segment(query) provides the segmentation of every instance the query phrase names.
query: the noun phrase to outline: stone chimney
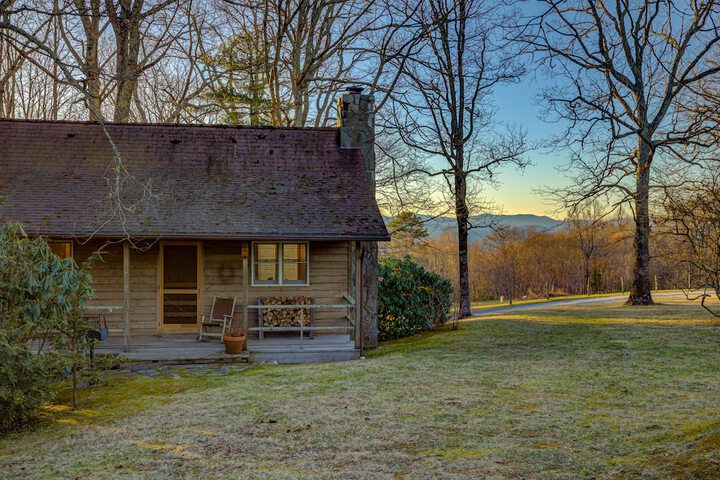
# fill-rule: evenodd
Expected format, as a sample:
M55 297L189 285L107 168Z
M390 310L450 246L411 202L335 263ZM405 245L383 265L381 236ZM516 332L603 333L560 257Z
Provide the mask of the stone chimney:
M338 98L338 126L340 130L340 148L361 149L364 159L365 167L374 190L375 186L375 155L374 151L375 131L375 104L373 95L362 94L364 87L354 86L348 86L344 94Z
M357 86L350 86L338 100L338 126L340 130L340 147L346 149L360 149L364 158L365 170L370 180L373 192L375 191L375 172L376 162L374 150L375 132L375 105L373 96L362 94L364 88ZM362 327L362 336L356 335L356 346L362 350L376 348L378 343L377 311L378 305L378 243L370 241L356 241L352 250L357 257L351 264L352 291L356 292L360 315L358 326ZM355 268L360 269L356 274Z

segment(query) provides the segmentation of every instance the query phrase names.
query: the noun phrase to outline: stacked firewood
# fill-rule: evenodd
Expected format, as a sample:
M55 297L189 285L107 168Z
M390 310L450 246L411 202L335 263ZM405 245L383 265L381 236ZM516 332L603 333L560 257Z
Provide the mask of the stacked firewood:
M301 309L303 312L303 324L306 326L310 324L310 309L302 309L298 308L292 309L274 309L263 309L263 325L277 327L284 326L300 326L301 322ZM263 305L308 305L312 303L310 297L301 296L296 297L276 297L263 299Z

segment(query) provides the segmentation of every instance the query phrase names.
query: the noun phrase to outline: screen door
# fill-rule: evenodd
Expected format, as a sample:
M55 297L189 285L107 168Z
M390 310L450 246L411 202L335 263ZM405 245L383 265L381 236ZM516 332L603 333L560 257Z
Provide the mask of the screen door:
M180 243L164 242L161 247L160 292L162 301L161 307L160 330L170 332L197 331L200 312L200 276L201 268L199 243L184 242Z

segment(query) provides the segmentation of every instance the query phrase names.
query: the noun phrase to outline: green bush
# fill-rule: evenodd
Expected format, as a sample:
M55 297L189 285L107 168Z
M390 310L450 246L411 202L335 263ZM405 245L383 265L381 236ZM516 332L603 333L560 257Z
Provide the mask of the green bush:
M52 399L54 393L51 380L59 380L62 369L58 356L51 354L39 356L31 352L27 346L8 341L7 335L0 335L0 431L16 428L27 422L34 414L39 406Z
M408 257L396 258L383 258L379 264L379 276L378 327L380 340L399 338L436 328L445 324L449 318L452 301L453 287L449 280L426 270Z
M0 430L18 427L30 419L38 406L49 400L52 394L52 385L69 369L75 372L86 348L83 344L87 328L81 315L85 302L93 293L90 283L89 266L99 255L93 255L90 261L80 267L71 259L61 259L52 253L46 242L41 238L30 239L19 224L0 225Z

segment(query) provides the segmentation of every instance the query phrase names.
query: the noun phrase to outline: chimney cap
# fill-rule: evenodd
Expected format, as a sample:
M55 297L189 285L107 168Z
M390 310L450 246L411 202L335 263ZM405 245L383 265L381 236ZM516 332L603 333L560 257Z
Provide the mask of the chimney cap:
M363 92L364 91L364 87L357 85L351 85L346 87L346 91L350 93L354 93L359 94Z

